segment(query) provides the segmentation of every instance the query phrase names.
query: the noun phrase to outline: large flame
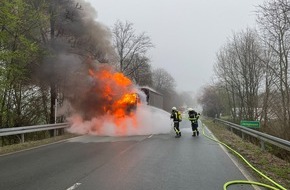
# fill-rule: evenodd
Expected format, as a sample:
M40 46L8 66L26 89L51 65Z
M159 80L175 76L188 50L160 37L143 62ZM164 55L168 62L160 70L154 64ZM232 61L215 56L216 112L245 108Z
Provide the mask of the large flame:
M138 95L131 80L126 77L121 73L115 72L110 69L104 67L99 70L95 71L91 69L89 71L89 75L95 80L98 85L96 85L95 92L101 95L102 102L106 102L106 104L103 104L102 111L102 115L108 115L112 116L112 119L118 129L116 130L120 133L126 133L126 124L125 120L128 120L128 116L131 119L134 126L137 127L135 112L137 105L139 101ZM96 126L97 131L98 126Z

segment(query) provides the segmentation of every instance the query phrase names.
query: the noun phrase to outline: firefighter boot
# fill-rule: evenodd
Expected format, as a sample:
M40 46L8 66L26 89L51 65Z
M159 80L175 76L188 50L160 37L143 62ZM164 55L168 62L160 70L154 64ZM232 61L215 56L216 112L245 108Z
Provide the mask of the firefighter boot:
M193 135L191 136L196 136L196 131L193 131Z

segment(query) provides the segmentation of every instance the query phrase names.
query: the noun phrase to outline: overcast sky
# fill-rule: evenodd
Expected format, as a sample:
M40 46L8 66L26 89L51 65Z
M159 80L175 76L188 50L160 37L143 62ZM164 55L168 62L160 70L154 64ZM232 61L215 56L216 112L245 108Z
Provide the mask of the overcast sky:
M153 68L164 68L174 77L177 85L177 90L186 91L193 91L196 93L205 85L211 83L213 76L213 66L215 62L217 52L233 34L233 32L239 32L247 27L255 27L256 21L255 11L257 10L256 6L263 3L263 0L86 0L97 10L97 16L96 20L111 28L117 20L133 22L136 33L146 32L147 35L151 37L152 42L155 46L149 54Z

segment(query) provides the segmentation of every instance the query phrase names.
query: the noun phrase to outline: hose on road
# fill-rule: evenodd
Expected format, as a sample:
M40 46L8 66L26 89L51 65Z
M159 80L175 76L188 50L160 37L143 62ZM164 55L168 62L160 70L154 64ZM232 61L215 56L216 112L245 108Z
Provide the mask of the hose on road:
M240 180L228 181L228 182L224 184L223 189L226 190L228 186L236 184L248 184L255 185L268 188L268 189L277 190L287 190L287 189L270 178L257 169L251 164L239 153L230 147L226 144L206 134L204 128L206 127L202 122L202 134L209 139L218 143L222 145L231 151L239 157L251 168L257 173L261 176L269 181L276 186L273 186L266 184L253 181Z

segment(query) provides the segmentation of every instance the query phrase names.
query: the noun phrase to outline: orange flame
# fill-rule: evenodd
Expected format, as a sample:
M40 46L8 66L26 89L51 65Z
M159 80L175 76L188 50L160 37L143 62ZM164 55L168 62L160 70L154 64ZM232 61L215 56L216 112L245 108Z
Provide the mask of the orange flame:
M115 124L118 128L119 133L125 133L126 128L124 120L127 118L131 118L135 126L137 126L137 122L135 114L135 110L139 101L138 95L134 90L132 81L126 77L121 73L114 72L105 68L100 69L102 70L97 71L89 70L89 75L97 81L100 85L98 89L96 89L96 93L99 93L104 101L109 103L102 107L104 114L108 114L112 116Z

